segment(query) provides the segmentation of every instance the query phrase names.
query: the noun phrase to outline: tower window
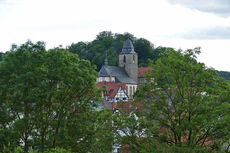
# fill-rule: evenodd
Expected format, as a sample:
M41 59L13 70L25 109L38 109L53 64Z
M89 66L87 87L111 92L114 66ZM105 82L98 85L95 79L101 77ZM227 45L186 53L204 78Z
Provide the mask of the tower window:
M133 63L135 63L135 55L133 55Z
M123 60L125 64L126 61L126 56L124 54L124 59Z

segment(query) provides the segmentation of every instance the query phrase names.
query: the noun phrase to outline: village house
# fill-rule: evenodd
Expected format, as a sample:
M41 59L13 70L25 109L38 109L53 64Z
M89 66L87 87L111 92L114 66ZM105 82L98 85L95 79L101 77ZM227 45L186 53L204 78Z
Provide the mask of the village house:
M128 97L125 90L126 90L126 85L125 83L121 83L109 82L104 81L102 82L97 83L97 87L101 89L103 89L103 87L105 87L105 91L103 92L102 97L103 99L109 102L117 102L121 101L126 102L128 101Z

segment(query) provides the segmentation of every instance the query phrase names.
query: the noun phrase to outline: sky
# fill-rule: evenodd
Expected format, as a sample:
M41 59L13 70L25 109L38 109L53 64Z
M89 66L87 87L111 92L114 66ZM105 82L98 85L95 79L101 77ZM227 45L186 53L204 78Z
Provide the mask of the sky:
M94 40L99 32L106 31L111 31L114 33L121 33L128 32L139 38L144 38L152 42L155 46L172 47L176 49L191 49L197 47L201 47L201 53L198 57L198 61L205 63L209 67L219 70L230 71L230 0L0 0L0 51L3 52L10 50L12 44L20 45L28 40L35 42L40 41L46 42L47 49L61 45L64 47L79 41L90 41Z

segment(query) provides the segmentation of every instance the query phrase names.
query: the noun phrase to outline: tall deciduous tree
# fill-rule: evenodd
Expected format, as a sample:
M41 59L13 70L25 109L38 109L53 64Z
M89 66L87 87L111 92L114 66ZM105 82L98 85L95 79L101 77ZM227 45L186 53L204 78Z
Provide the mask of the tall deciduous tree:
M98 99L99 93L96 84L97 73L94 66L91 66L89 61L78 58L78 55L70 53L60 48L53 49L48 51L45 50L45 45L43 42L33 43L29 41L20 46L14 46L11 51L6 54L0 64L0 92L0 138L1 142L0 146L0 150L6 146L12 149L16 146L23 146L24 153L32 149L42 152L55 147L69 149L74 152L85 152L96 149L95 144L102 142L103 153L111 150L112 134L104 136L106 142L100 137L105 131L109 132L111 122L104 123L100 120L107 121L109 117L105 118L106 113L94 110L96 106L94 102Z
M223 147L228 145L230 131L229 133L230 126L229 122L230 116L229 109L230 111L229 96L230 89L228 83L215 75L215 70L208 68L202 63L197 62L196 55L200 53L199 48L192 50L188 50L184 52L171 50L167 52L166 56L162 56L156 63L151 65L153 67L153 71L149 73L145 84L140 87L138 92L138 96L146 106L147 111L143 111L140 116L145 118L145 136L139 141L145 141L146 150L158 144L160 150L162 144L164 150L167 148L167 152L197 152L212 151L214 152L223 150Z
M37 90L44 79L43 70L42 68L44 56L46 54L45 50L44 43L40 42L34 44L28 41L28 42L24 44L19 47L15 46L12 47L12 51L7 53L4 58L0 65L0 73L2 77L0 78L1 90L0 88L1 98L1 111L5 114L6 122L0 123L3 128L1 132L7 131L11 136L13 132L15 137L5 141L8 143L15 144L23 144L25 152L29 149L29 146L32 146L31 137L35 124L34 120L30 119L35 115L35 109L34 105L36 104L35 91Z

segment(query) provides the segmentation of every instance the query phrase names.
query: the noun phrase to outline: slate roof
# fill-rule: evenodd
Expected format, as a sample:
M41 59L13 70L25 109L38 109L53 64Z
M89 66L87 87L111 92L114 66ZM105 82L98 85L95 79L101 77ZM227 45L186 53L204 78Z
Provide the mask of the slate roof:
M108 102L104 101L105 102L97 101L99 102L95 102L96 106L95 110L96 109L97 110L108 109L112 110L112 107Z
M130 39L127 39L124 44L122 50L123 51L119 54L137 54L134 50L133 44L132 43Z
M137 84L136 82L129 77L124 68L119 67L115 66L108 66L104 65L99 72L99 77L111 77L109 76L115 77L115 82L120 82L128 84Z
M103 66L102 67L99 72L99 77L109 77L110 75L107 71L105 67L109 67L105 65Z

